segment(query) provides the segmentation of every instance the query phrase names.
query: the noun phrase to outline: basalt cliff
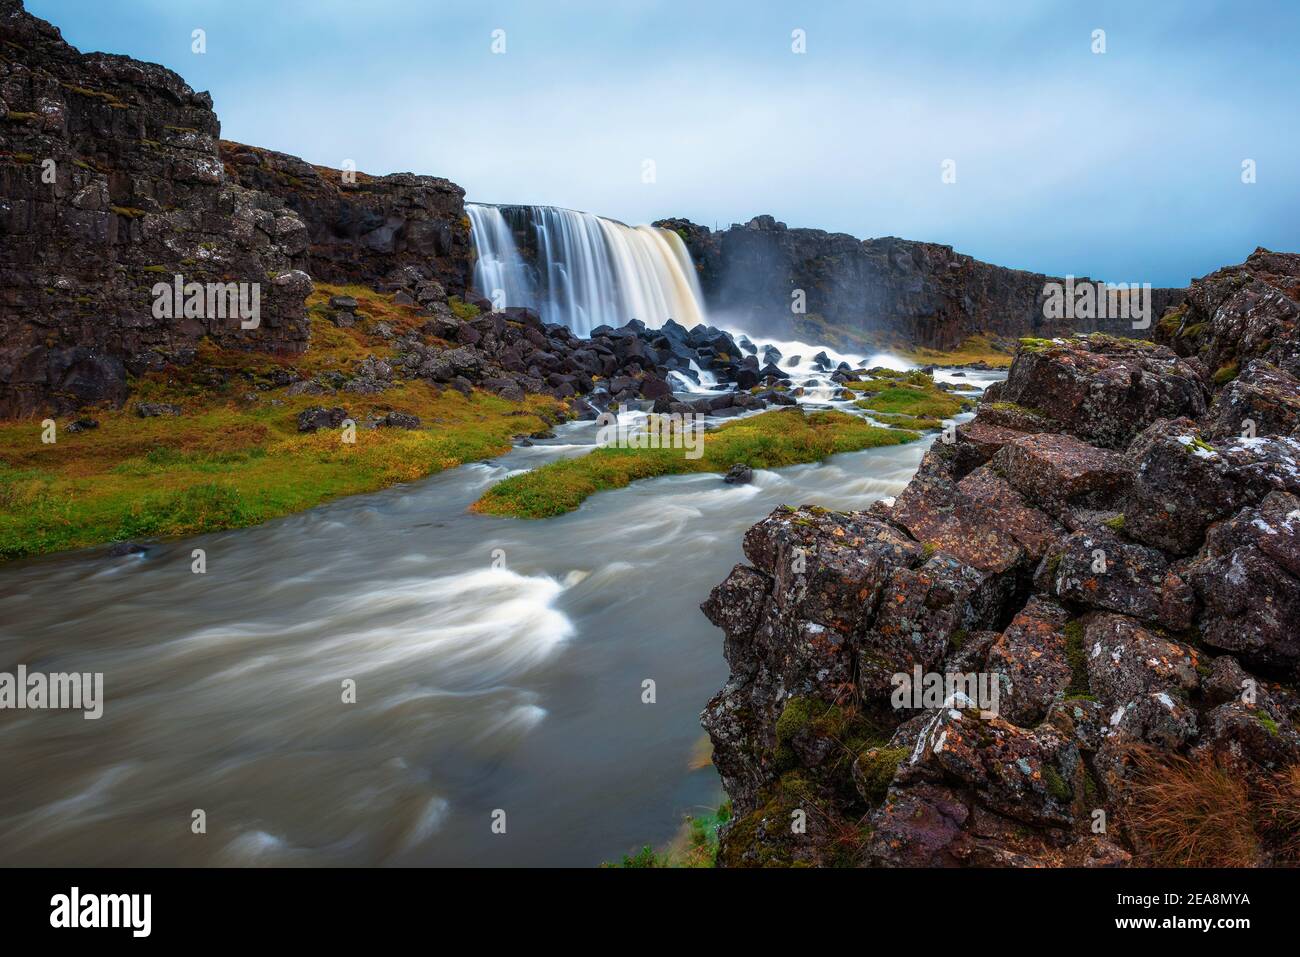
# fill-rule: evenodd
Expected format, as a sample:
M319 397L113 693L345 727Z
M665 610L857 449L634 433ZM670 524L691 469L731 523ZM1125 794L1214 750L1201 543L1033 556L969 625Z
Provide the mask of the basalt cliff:
M885 344L907 343L949 351L971 336L1038 337L1097 331L1148 339L1153 322L1182 299L1185 289L1153 288L1145 328L1136 328L1130 317L1047 319L1045 284L1065 282L1063 278L992 265L954 251L951 246L887 237L860 240L847 234L788 227L767 214L717 232L679 218L656 223L679 232L695 260L707 306L722 313L748 317L749 328L777 335L814 334L825 328Z
M1155 343L1100 335L1023 342L1005 381L989 387L975 417L928 451L916 476L899 496L854 514L807 507L778 509L745 534L745 557L702 606L722 632L732 675L701 716L736 815L722 836L719 862L732 866L805 864L866 866L1211 864L1226 866L1300 863L1300 627L1300 256L1259 250L1245 262L1193 282L1185 302L1158 323Z
M468 281L470 250L461 189L443 179L405 174L376 177L314 167L297 158L222 141L209 94L195 92L173 71L122 56L79 52L64 42L57 28L25 12L19 0L0 0L0 418L100 404L120 405L128 395L128 378L172 364L187 364L205 337L220 346L291 356L311 346L305 302L314 280L402 288L429 279L462 293ZM153 309L155 284L179 274L188 283L257 283L260 287L260 323L251 329L225 316L157 318Z

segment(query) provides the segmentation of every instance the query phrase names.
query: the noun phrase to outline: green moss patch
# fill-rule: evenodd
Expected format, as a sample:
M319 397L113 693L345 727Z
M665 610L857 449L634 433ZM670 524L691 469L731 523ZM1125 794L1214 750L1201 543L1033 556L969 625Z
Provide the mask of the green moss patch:
M463 321L471 320L479 316L480 312L479 307L471 303L467 303L456 296L451 296L448 300L448 304L453 314Z
M625 854L619 862L601 864L607 868L710 868L715 866L719 845L719 831L731 818L731 804L729 800L723 802L714 812L703 815L686 817L680 830L666 849L657 853L651 845L644 845L633 854Z
M1065 692L1066 697L1088 697L1091 692L1087 668L1087 653L1085 643L1085 628L1082 621L1077 619L1066 624L1064 630L1066 641L1066 657L1071 669L1071 681Z
M898 767L909 755L907 748L870 748L858 757L857 768L863 794L867 801L874 806L883 803L889 786L892 782Z
M896 378L884 376L878 373L871 380L848 384L849 389L872 393L867 397L855 402L857 407L874 414L910 416L915 420L937 422L971 408L971 402L937 387L930 375L920 372L910 372Z
M1057 800L1063 803L1070 803L1073 799L1073 791L1055 768L1049 764L1045 764L1042 770L1043 779L1049 794Z
M1235 379L1239 373L1238 363L1234 361L1222 366L1214 373L1213 380L1216 385L1223 385Z

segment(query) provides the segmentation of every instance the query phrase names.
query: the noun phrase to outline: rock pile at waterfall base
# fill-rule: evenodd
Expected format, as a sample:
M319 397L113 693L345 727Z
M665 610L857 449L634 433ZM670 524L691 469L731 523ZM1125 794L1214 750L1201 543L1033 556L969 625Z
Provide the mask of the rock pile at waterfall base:
M787 393L789 374L770 365L761 366L753 355L746 356L728 333L701 324L689 330L671 320L661 328L650 329L635 319L620 328L598 326L586 340L562 325L543 322L534 310L515 307L472 315L479 307L453 309L444 299L423 298L419 304L430 317L425 326L397 339L395 364L405 375L459 387L479 386L506 398L518 400L527 394L545 394L571 401L578 412L589 416L621 403L653 402L655 411L725 416L795 401ZM696 368L711 371L726 391L688 403L676 401L670 374L698 383Z
M1300 751L1300 386L1295 376L1300 256L1258 252L1245 264L1193 283L1186 306L1163 329L1176 348L1102 336L1024 344L1005 382L990 389L975 419L929 450L913 480L895 501L852 514L784 506L748 531L746 557L704 602L703 611L723 632L731 676L701 715L736 816L722 835L718 861L725 865L935 866L954 865L1296 864ZM972 676L951 699L894 698L898 675ZM997 682L996 714L979 694L980 679ZM1242 365L1231 383L1213 373L1228 360Z

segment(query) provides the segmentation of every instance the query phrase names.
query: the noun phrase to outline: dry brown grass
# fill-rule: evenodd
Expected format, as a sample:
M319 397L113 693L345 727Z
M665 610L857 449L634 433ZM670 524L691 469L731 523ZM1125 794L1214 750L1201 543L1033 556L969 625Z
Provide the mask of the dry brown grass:
M1285 770L1274 777L1266 787L1259 804L1261 829L1273 839L1280 862L1293 865L1300 865L1300 764Z
M1248 867L1259 862L1259 842L1253 826L1253 807L1247 782L1208 756L1194 759L1159 754L1149 749L1138 749L1132 755L1134 774L1127 791L1131 803L1127 815L1140 855L1151 865L1186 867Z

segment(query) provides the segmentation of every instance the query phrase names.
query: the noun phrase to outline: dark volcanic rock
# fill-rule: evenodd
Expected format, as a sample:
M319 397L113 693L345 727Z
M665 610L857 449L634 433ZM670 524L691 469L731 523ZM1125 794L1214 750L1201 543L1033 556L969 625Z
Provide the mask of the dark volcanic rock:
M1003 475L1009 484L1029 502L1057 517L1070 505L1103 505L1112 501L1127 487L1130 480L1130 469L1124 456L1091 446L1069 435L1032 434L1017 437L1004 445L991 461L991 468Z
M1192 622L1194 603L1191 588L1171 568L1166 558L1159 550L1126 542L1105 528L1071 534L1050 551L1045 561L1040 584L1045 592L1065 602L1080 606L1113 611L1158 623L1177 630L1186 629Z
M1262 358L1290 375L1300 377L1300 335L1296 332L1300 317L1300 253L1276 253L1259 247L1242 265L1226 267L1191 283L1183 303L1165 313L1156 325L1155 340L1171 345L1179 355L1198 357L1207 376L1231 377L1235 371L1246 367L1252 359Z
M399 284L411 287L397 291L407 305L445 300L444 286L454 292L468 287L472 263L470 240L461 187L443 178L400 173L377 177L358 172L314 166L294 156L223 140L219 145L228 172L242 186L279 198L306 226L308 270L318 281L375 285L389 278Z
M142 418L147 418L165 416L178 416L182 414L182 409L179 405L164 403L138 403L135 408L136 414Z
M1300 424L1300 380L1265 361L1256 359L1215 397L1206 422L1206 433L1213 440L1240 436L1292 434Z
M1156 419L1203 415L1207 406L1206 391L1197 370L1166 349L1139 342L1091 336L1073 341L1052 342L1019 352L997 399L1030 409L1059 424L1066 433L1103 448L1123 449L1134 434Z
M753 470L748 466L742 463L737 463L730 468L724 477L725 484L747 484L753 481Z
M1068 656L1065 626L1070 617L1068 612L1058 604L1034 597L1016 616L994 643L988 653L987 667L998 675L1002 689L1000 696L1000 715L1011 723L1031 728L1042 720L1052 703L1065 692L1072 680L1072 668Z
M341 407L327 408L320 406L313 406L302 411L297 418L298 432L314 432L323 428L338 428L348 417L347 411Z
M1062 335L1073 332L1107 331L1126 336L1145 336L1147 330L1134 330L1129 320L1061 321L1044 318L1044 285L1054 277L995 266L955 252L950 246L887 237L861 240L846 234L788 227L768 215L716 232L681 219L657 222L681 234L695 263L708 306L748 314L759 323L783 331L792 329L792 295L802 290L807 314L848 330L950 350L971 335L985 333L1008 337ZM1183 290L1153 289L1151 325L1169 307L1182 300Z
M395 411L390 411L385 416L382 423L384 426L412 430L418 429L422 426L419 417L406 413Z
M125 557L135 555L142 555L147 553L147 548L134 542L118 542L108 547L105 552L106 557Z
M1195 423L1187 419L1156 422L1134 441L1127 452L1134 465L1134 481L1123 505L1125 533L1138 540L1179 554L1191 553L1203 539L1207 526L1245 504L1258 501L1274 489L1300 493L1300 439L1272 436L1250 439L1235 437L1214 446L1205 441Z

